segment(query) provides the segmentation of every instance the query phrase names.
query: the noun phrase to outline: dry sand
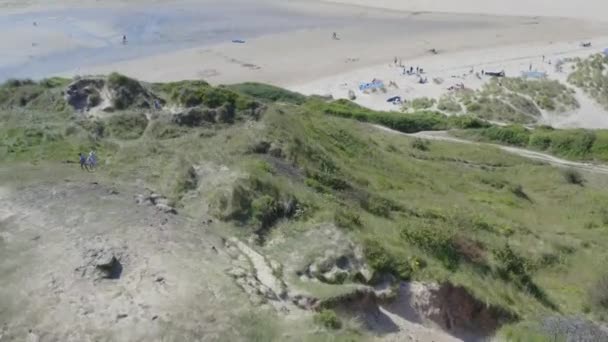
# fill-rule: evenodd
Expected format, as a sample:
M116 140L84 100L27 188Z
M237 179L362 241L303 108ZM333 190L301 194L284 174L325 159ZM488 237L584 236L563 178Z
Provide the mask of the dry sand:
M471 13L482 14L520 16L542 16L578 18L597 20L606 20L606 1L600 0L584 0L580 1L564 0L512 0L508 1L500 0L454 0L450 1L438 0L325 0L328 2L405 11L422 12Z
M405 67L420 67L424 69L423 77L429 81L425 84L418 84L420 77L416 75L403 75L401 67L389 64L379 65L331 76L305 84L291 85L290 89L307 94L331 95L335 98L347 98L350 90L354 91L357 98L355 102L373 109L389 111L400 110L400 106L385 101L390 97L399 96L407 101L422 97L427 97L436 99L449 92L448 88L461 84L470 89L479 89L488 81L489 77L478 77L476 74L482 71L505 71L507 76L518 77L524 72L530 70L546 73L548 78L566 83L569 69L566 64L561 72L556 71L555 64L560 60L577 57L586 57L591 54L600 52L599 47L608 46L608 37L601 37L591 40L595 47L587 48L581 47L579 41L571 41L554 43L515 45L494 48L462 51L403 60ZM559 127L608 128L607 114L605 110L581 91L577 91L576 97L580 104L580 108L573 112L559 114L543 113L542 123ZM387 85L392 82L397 86L387 87L387 93L364 93L358 90L358 85L362 82L369 82L374 79L380 79ZM434 79L444 80L441 84L435 84Z

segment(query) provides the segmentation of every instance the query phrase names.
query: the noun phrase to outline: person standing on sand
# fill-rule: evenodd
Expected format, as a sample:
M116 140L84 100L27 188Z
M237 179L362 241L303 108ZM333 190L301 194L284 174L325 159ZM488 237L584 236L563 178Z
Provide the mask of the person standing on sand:
M79 158L79 162L80 164L81 170L85 170L89 171L89 169L87 165L87 160L86 156L82 153L79 152L78 154Z
M123 35L122 40L122 44L125 45L127 44L127 39L126 35Z

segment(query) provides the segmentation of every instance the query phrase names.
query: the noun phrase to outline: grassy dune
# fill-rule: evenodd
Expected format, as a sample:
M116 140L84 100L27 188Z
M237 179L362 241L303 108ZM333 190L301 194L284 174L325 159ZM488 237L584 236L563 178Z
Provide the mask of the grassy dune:
M425 141L384 133L366 123L377 123L406 132L459 128L464 135L547 151L570 158L606 160L604 132L543 130L529 131L520 127L497 128L470 117L451 118L435 113L402 114L374 112L345 101L328 102L307 98L269 86L249 84L218 88L202 83L186 83L146 85L168 104L199 107L201 111L234 106L232 120L182 125L157 112L149 121L142 110L128 109L93 118L71 111L58 96L66 82L58 81L49 86L42 83L6 84L0 90L0 163L36 162L53 163L75 159L78 151L97 150L101 161L100 174L124 182L140 181L168 196L182 214L195 218L202 212L212 212L224 222L226 233L247 237L255 233L262 241L261 250L280 261L295 253L307 258L319 253L312 244L299 243L320 226L336 226L340 233L362 247L368 262L378 273L391 273L403 280L449 282L463 286L483 302L505 309L520 321L503 328L502 334L524 341L534 333L544 340L535 323L554 315L580 315L604 321L607 307L596 295L596 286L607 257L608 201L608 177L583 173L584 186L567 181L562 170L507 154L493 147ZM276 340L286 325L244 317L245 327L257 340ZM355 283L348 279L344 285L315 285L298 283L304 290L323 298L350 291ZM316 340L367 339L368 334L332 324L338 329L324 328ZM323 322L335 320L331 314L325 312ZM251 109L266 107L260 114ZM286 279L296 278L295 274L285 274Z

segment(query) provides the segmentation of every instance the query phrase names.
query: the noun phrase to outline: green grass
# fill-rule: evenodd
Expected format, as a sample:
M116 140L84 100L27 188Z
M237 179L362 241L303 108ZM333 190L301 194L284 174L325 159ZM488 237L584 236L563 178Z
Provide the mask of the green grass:
M63 111L67 108L67 104L63 98L63 89L69 82L69 80L58 78L51 78L36 82L29 80L9 80L0 86L0 108L8 109L15 108L50 111L57 112Z
M584 187L568 183L561 170L508 154L492 147L436 141L422 150L414 138L385 133L365 123L378 123L406 132L459 127L465 129L459 133L480 139L536 148L572 158L605 160L608 136L602 131L540 129L531 132L520 126L492 127L471 117L449 117L436 113L394 113L370 111L346 101L327 102L309 99L301 105L233 93L254 101L265 102L268 108L260 118L248 117L233 123L206 127L177 127L164 117L144 122L139 113L129 111L116 113L101 121L74 118L70 112L27 109L16 105L0 112L0 163L75 161L77 153L96 148L101 164L98 174L122 182L140 182L170 198L181 214L200 220L210 211L216 215L227 235L234 234L246 238L263 226L265 239L261 251L284 264L284 277L313 295L325 298L354 290L357 284L327 285L300 281L293 271L308 259L334 248L339 236L362 249L377 276L386 271L402 279L445 282L463 286L481 301L507 310L526 322L558 313L601 319L601 309L589 303L586 286L595 282L608 254L604 247L608 242L607 227L608 179L602 175L583 173ZM277 324L247 316L241 334L255 340L277 340L294 324L305 324L297 329L304 337L315 322L312 317L304 323L287 323L277 318ZM209 85L189 83L151 86L160 96ZM281 148L282 158L250 151L261 139ZM336 332L326 331L320 340L334 336L352 336L345 326ZM525 329L517 323L503 329L514 336ZM232 90L204 90L220 96ZM260 331L250 328L260 323Z
M228 88L236 92L247 95L266 102L282 102L296 104L301 104L306 101L306 97L303 95L270 85L250 82L252 83L242 83L228 86Z

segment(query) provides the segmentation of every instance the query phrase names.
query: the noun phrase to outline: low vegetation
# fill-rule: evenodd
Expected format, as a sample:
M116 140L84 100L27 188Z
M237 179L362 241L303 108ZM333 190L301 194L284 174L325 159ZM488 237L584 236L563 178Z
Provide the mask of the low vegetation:
M574 69L568 78L568 82L582 89L587 94L597 101L598 105L599 104L608 110L608 75L606 71L608 67L608 57L602 54L597 54L585 59L578 58L574 60Z
M101 165L95 177L107 177L117 182L141 182L167 196L181 214L200 221L213 214L224 234L258 238L260 251L283 264L300 257L323 255L327 251L314 248L341 235L360 250L373 273L371 283L393 276L403 280L449 282L465 288L479 300L514 313L522 321L503 328L503 332L524 331L524 324L552 315L585 315L590 319L600 319L605 308L601 284L587 294L582 291L595 281L606 257L608 213L601 209L608 205L605 176L596 174L571 174L484 146L421 140L383 132L365 123L380 124L406 133L427 130L459 129L457 134L471 138L531 148L574 159L608 160L608 135L601 131L537 129L532 131L520 126L496 127L471 116L449 117L436 112L396 113L371 111L349 102L305 98L276 88L252 84L215 88L203 82L183 82L140 86L166 103L210 109L234 106L236 120L195 125L179 125L171 113L160 111L146 118L145 111L128 109L94 118L78 115L66 109L41 111L29 100L22 107L19 91L9 92L6 87L48 87L34 98L47 99L61 92L64 82L51 83L11 83L1 87L0 164L31 162L55 164L64 160L74 161L78 153L96 149ZM323 332L365 340L365 332L351 335L336 311L321 311L307 322L324 326ZM338 286L301 281L284 266L284 277L312 296L325 297L332 291L351 291L355 277ZM278 324L268 328L268 334L246 331L260 339L276 339ZM265 105L258 115L241 114L256 103ZM130 88L130 82L117 77L118 86ZM328 233L319 237L313 234L319 231Z
M541 111L560 113L574 110L579 107L574 90L554 80L543 79L531 80L519 77L497 78L492 79L479 90L459 89L440 98L437 105L437 110L450 114L465 114L492 121L523 124L535 123L541 116Z
M314 321L318 324L326 328L331 329L339 329L342 327L342 323L334 311L329 309L324 309L317 313L314 317Z
M481 141L492 142L529 148L535 150L547 152L559 156L575 160L591 160L604 161L608 160L608 132L601 130L567 129L561 130L557 130L550 127L540 127L536 129L528 129L522 126L514 125L510 126L494 126L480 129L462 130L453 132L454 135Z

